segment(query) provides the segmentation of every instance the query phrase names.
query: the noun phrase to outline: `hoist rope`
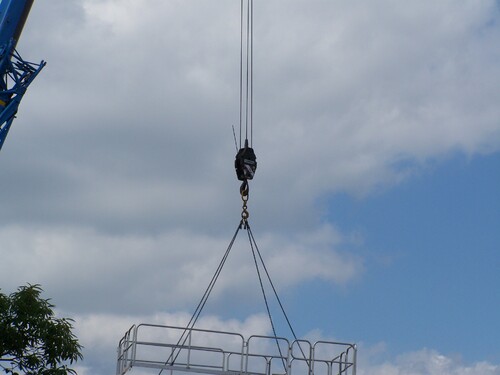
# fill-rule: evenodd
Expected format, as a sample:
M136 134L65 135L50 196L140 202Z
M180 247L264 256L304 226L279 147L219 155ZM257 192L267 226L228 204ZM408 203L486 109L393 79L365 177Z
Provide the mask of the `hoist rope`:
M240 88L239 96L240 94L239 100L240 98L239 107L239 148L241 148L242 142L242 133L243 111L243 0L241 0L240 7L240 83L239 90Z
M246 22L244 17L245 11L244 0L240 0L240 5L240 91L239 115L240 119L240 148L242 147L243 129L244 122L245 139L249 138L250 131L250 147L252 147L253 139L253 51L253 0L246 0Z
M250 4L249 15L250 13L250 71L250 77L251 75L250 82L250 147L254 146L253 145L253 0L249 0Z
M247 88L246 86L247 92L247 108L246 113L247 117L246 126L246 139L248 139L248 129L250 126L250 133L252 126L252 77L252 55L253 51L252 40L253 29L252 24L252 16L253 0L248 0L247 11ZM252 147L251 136L250 138L250 147Z

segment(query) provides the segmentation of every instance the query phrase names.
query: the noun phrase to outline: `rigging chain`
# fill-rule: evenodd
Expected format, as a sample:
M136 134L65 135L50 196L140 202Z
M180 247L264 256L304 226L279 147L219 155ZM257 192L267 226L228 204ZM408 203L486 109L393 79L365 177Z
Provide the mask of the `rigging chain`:
M242 200L243 204L242 205L242 211L241 215L243 223L246 224L249 216L249 213L247 209L247 204L249 197L249 186L247 181L244 181L240 187L240 193Z

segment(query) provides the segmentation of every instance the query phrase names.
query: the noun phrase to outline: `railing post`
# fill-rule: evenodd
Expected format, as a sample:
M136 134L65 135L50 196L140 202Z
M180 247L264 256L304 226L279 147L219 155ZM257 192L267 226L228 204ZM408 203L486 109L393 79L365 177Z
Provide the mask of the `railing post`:
M242 373L245 365L244 363L245 354L247 350L247 342L243 337L243 341L241 351L240 368L240 374Z
M308 365L309 370L308 373L310 374L308 375L313 375L314 373L314 365L315 347L312 345L310 345L309 358L309 362L308 360L309 366Z
M248 368L249 352L249 340L246 340L244 346L245 344L245 359L244 372L246 373L248 372Z
M133 340L131 357L130 366L131 368L135 362L136 358L136 353L137 347L136 349L137 343L137 339L139 326L135 326L132 331L133 333ZM129 341L130 335L128 335L128 340L126 341ZM127 353L129 349L129 345L127 348Z
M121 373L121 356L120 354L121 350L120 345L117 350L117 359L118 357L116 368L116 375L120 375Z
M189 330L188 337L188 348L187 361L186 365L188 369L190 366L190 356L191 352L192 336L192 332L193 331Z
M293 341L292 343L288 343L288 349L286 365L286 375L291 375L292 351Z
M352 375L356 375L356 368L357 364L356 366L357 360L357 346L355 345L353 345L354 350L353 359L353 371Z
M172 358L172 362L170 366L170 374L173 375L173 363L175 348L175 346L172 346L171 351L170 359L171 358ZM167 364L168 366L168 361Z

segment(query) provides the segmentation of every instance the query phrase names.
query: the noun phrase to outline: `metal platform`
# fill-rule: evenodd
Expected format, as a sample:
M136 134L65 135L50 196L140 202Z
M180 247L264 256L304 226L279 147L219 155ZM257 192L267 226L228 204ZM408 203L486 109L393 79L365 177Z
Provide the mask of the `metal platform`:
M147 324L133 325L119 342L116 375L122 375L135 368L141 368L131 372L140 374L163 373L172 375L178 372L197 374L230 375L244 374L257 375L356 375L356 358L357 350L354 344L325 341L312 342L305 340L296 340L291 342L284 338L257 335L253 335L246 339L239 333L200 329L188 329L179 327Z

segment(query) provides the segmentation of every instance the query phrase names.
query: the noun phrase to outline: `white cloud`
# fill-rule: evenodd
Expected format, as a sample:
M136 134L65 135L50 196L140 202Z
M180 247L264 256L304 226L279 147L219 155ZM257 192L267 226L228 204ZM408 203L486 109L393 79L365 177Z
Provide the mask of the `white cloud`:
M456 150L472 154L498 148L498 113L493 100L500 93L490 83L499 76L496 72L499 52L489 37L499 32L487 26L496 8L495 2L432 3L398 4L383 1L326 7L318 17L331 18L330 22L316 22L312 27L310 18L317 12L304 10L302 2L293 2L281 18L274 23L262 49L270 52L276 63L265 65L264 79L276 78L281 95L273 95L273 107L266 108L266 116L280 116L272 122L265 117L259 118L266 123L266 132L262 136L273 176L265 175L275 181L288 181L287 176L297 177L290 183L293 194L301 195L305 191L313 195L341 189L357 192L369 191L374 185L397 182L402 171L393 165L406 160L421 163ZM284 148L270 147L278 142ZM279 44L288 48L273 48Z
M2 189L6 196L19 198L2 201L6 220L71 222L116 231L161 231L170 226L226 228L237 214L238 186L231 166L234 153L231 126L238 122L239 3L230 1L204 2L149 0L141 4L131 1L85 1L35 5L30 20L31 31L26 34L25 49L48 60L49 65L27 94L18 121L26 125L14 127L1 161L5 174ZM433 2L427 1L403 5L387 0L354 3L289 1L285 10L279 0L255 4L255 145L259 166L252 188L251 212L262 224L280 229L318 226L318 201L326 194L342 191L366 195L375 187L396 184L430 160L439 159L457 151L471 155L499 150L500 112L498 29L494 25L497 4L493 1ZM43 30L47 38L41 38L37 30ZM20 189L16 181L22 180L25 186ZM21 208L14 201L26 202Z
M28 282L41 283L57 305L82 317L82 334L88 345L100 345L88 335L100 336L98 326L117 330L128 320L111 314L147 314L172 308L181 309L198 297L213 273L239 218L241 204L232 165L234 154L231 126L238 120L239 2L231 0L205 2L181 0L55 0L35 2L18 49L29 60L46 59L49 63L27 93L0 157L0 254L2 258L0 281L3 292ZM339 191L365 195L377 187L398 183L429 162L456 152L472 155L500 150L500 57L497 1L487 0L397 2L390 0L350 1L286 1L267 0L255 3L255 147L259 164L255 180L251 183L250 218L260 247L277 285L284 289L315 278L342 286L363 274L363 258L341 251L349 236L322 222L324 196ZM425 351L371 368L374 374L435 375L498 374L498 368L481 362L468 366L455 362L439 362L439 353ZM254 277L246 242L240 237L214 296L219 302L227 294L254 301L245 280ZM92 374L93 363L81 371Z
M91 373L98 375L109 373L116 363L116 349L119 340L132 325L142 323L184 327L189 318L188 313L161 313L153 315L131 316L104 314L94 314L75 316L76 333L85 348L86 359L80 365L81 374ZM380 358L387 358L386 348L382 342L371 347L361 344L358 349L358 359L357 374L363 375L500 375L500 366L484 361L472 363L465 363L459 358L446 356L432 349L426 349L401 354L393 359L387 359L381 363ZM251 335L270 335L270 328L266 315L253 315L243 321L233 320L223 320L215 316L204 316L196 326L200 328L239 333L247 339ZM334 338L324 336L319 329L306 334L304 338L313 342L320 340L333 341L339 341ZM165 336L147 336L153 341L164 342ZM155 330L151 331L146 330L142 332L147 335L155 334ZM141 373L139 368L133 370L132 374Z
M43 227L31 228L14 226L0 229L0 241L3 245L1 253L12 255L4 258L0 280L5 287L12 289L27 282L41 283L48 293L66 310L81 311L133 311L142 313L191 304L200 298L230 242L230 238L215 237L183 230L174 230L153 236L141 235L113 235L72 227ZM316 232L299 234L286 237L267 234L259 245L260 251L278 289L285 289L304 281L319 278L338 284L348 283L361 275L363 270L362 259L342 254L337 250L343 240L332 227L326 226ZM257 278L246 231L241 231L238 236L212 297L218 302L224 301L229 295L249 304L259 293L257 285L248 282Z
M336 229L329 225L325 225L313 232L299 233L294 236L273 238L271 235L258 240L259 246L262 245L263 253L268 252L270 256L266 260L272 270L272 274L280 281L290 285L315 277L341 284L351 281L361 275L363 270L363 259L346 252L337 252L331 251L346 242L351 242L350 238L345 238Z
M177 313L161 313L153 315L135 316L129 316L106 314L94 314L75 316L75 332L84 348L85 360L79 364L83 374L92 373L96 375L103 375L109 373L114 368L117 358L116 351L119 341L132 325L138 325L142 323L175 327L185 327L190 317L187 313L181 312ZM241 334L247 338L252 334L259 335L269 334L269 324L266 315L253 315L242 321L233 319L224 321L214 316L203 316L197 324L195 328L232 332ZM169 343L174 343L177 339L175 331L158 328L143 327L140 331L142 341L165 342L167 334L171 334ZM141 370L139 368L132 373L136 373Z
M478 362L470 364L466 364L459 360L441 354L435 350L427 349L403 354L399 356L393 361L388 361L378 365L363 364L365 365L360 367L359 374L362 375L496 375L500 374L500 366L485 362Z
M500 374L500 366L486 361L479 361L471 363L466 363L458 356L450 356L444 355L433 349L424 348L420 350L411 352L401 353L395 356L390 355L385 342L381 342L370 346L363 343L358 343L357 348L357 374L360 375L496 375ZM309 332L305 338L313 342L322 340L335 342L340 340L331 337L325 336L320 329Z

